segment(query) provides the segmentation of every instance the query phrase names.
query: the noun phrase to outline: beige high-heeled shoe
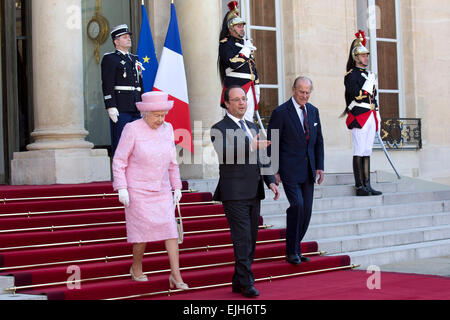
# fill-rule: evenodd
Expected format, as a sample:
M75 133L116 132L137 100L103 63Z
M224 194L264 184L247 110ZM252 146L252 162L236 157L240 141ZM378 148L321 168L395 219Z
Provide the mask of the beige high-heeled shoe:
M177 283L172 275L170 275L169 280L170 287L172 290L175 286L177 289L184 290L188 290L189 288L190 287L186 284L182 282L181 283Z
M144 282L148 281L148 277L146 275L142 274L141 276L137 277L134 275L132 267L130 268L130 272L132 279L133 280L139 282Z

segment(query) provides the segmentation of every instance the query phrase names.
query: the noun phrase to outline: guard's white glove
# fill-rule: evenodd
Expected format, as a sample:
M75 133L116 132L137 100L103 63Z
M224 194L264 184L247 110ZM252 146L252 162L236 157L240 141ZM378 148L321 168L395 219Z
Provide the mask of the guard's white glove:
M251 54L251 52L252 52L250 48L246 46L244 46L240 52L240 54L244 55L246 58L250 58Z
M180 202L180 201L182 198L182 194L181 190L178 189L174 191L174 200L175 204Z
M128 189L123 189L119 190L119 202L120 202L127 208L129 207L130 201L129 194L127 190Z
M115 123L117 123L118 122L119 112L117 108L109 108L108 110L107 108L108 114L111 120Z
M249 48L252 52L257 50L257 48L256 48L251 40L248 40L244 39L244 46Z
M363 73L362 75L366 80L365 84L363 85L362 89L370 94L373 94L374 92L374 88L376 84L377 80L376 74L371 72L370 72L368 76L367 75Z

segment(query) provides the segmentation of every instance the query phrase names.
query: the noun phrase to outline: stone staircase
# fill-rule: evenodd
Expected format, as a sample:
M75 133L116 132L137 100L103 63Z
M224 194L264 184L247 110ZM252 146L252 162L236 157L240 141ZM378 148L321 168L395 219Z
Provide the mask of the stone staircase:
M352 174L327 174L324 185L316 187L312 221L304 241L317 241L320 248L330 255L350 255L352 263L361 265L361 269L373 265L381 265L448 255L450 254L450 186L404 177L398 181L394 175L384 172L371 173L374 188L383 192L383 196L373 197L354 197L354 182ZM265 223L277 228L285 228L285 212L289 205L284 193L279 201L274 202L272 193L268 190L261 210ZM191 187L198 190L213 192L217 182L213 180L190 181Z
M371 265L380 266L412 260L450 255L450 186L404 177L397 181L394 176L383 172L372 173L373 188L383 192L383 196L373 197L354 197L353 178L352 174L327 174L325 182L322 186L316 187L313 215L310 227L304 241L316 241L320 249L327 252L327 255L349 255L353 264L359 264L363 270ZM283 191L281 200L274 202L272 193L268 189L262 207L262 214L265 224L272 225L274 229L285 229L285 212L289 205ZM47 299L43 296L8 295L3 292L4 288L11 287L13 279L9 277L0 277L0 300ZM218 180L189 180L189 188L202 192L214 192Z

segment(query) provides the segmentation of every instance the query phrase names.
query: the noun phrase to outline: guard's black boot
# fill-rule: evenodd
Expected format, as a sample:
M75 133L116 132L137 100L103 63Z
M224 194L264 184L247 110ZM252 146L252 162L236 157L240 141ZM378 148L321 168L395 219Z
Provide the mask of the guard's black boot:
M370 196L371 194L367 189L364 184L363 181L363 158L358 156L354 156L353 159L353 169L355 181L356 196Z
M370 157L366 156L367 157L363 157L363 163L364 181L364 185L371 195L376 196L382 195L382 192L374 190L371 186L370 181Z

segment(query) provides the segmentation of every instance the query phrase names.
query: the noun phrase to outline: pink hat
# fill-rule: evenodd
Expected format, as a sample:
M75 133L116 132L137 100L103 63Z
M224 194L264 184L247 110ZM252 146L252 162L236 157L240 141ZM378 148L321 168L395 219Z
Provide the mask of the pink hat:
M135 103L137 107L140 112L166 111L173 109L174 102L168 100L168 94L163 92L155 91L153 92L149 92L142 95L142 102Z

